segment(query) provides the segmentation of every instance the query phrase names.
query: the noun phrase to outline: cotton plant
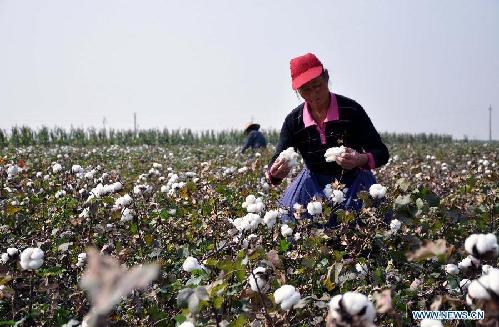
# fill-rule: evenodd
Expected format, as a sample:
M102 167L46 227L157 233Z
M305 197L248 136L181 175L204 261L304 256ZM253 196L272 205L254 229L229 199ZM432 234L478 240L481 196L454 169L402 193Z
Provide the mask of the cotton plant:
M286 284L277 289L274 293L274 297L275 303L280 305L281 309L287 311L289 310L300 301L301 297L300 293L296 289L293 285Z
M326 197L326 199L331 200L335 205L343 202L346 200L344 191L333 189L331 184L327 184L324 189L323 191Z
M372 184L369 189L370 196L376 199L380 199L385 197L387 189L387 188L383 186L380 184Z
M242 203L242 207L246 209L248 213L258 213L262 212L265 208L261 198L260 197L256 198L253 194L249 194L246 198L244 202Z
M338 157L342 154L344 153L346 148L343 146L339 146L341 147L332 147L327 149L324 155L326 162L335 162L337 158Z
M293 168L297 166L298 162L298 153L296 153L293 147L289 147L281 152L278 157L277 159L279 159L284 160L287 164L288 167Z
M35 270L41 267L44 261L44 252L39 248L35 248L29 247L31 248L27 248L21 253L20 258L20 264L23 270Z
M375 318L376 314L374 306L365 295L355 292L345 292L347 293L337 295L332 298L329 303L329 312L327 320L328 326L349 326L353 325L357 326L374 326L373 322Z

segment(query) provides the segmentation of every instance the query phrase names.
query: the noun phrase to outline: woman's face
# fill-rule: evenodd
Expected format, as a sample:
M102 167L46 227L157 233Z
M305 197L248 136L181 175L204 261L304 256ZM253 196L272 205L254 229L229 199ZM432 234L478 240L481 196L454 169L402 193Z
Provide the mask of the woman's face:
M329 91L327 82L325 78L321 75L305 84L298 89L300 95L307 103L313 107L319 107L323 105L329 101Z

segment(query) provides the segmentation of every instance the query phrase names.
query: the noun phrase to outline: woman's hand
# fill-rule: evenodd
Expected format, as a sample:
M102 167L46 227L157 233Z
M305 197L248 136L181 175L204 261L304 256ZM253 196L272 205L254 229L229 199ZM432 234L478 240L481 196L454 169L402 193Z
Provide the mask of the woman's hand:
M346 147L344 153L343 153L339 156L336 159L336 163L342 167L344 169L350 170L360 166L364 166L368 161L368 158L366 154L360 154L358 153L354 150L350 148Z
M286 178L289 173L291 169L288 165L286 160L281 158L275 161L271 167L269 171L270 175L271 175L276 178L282 179Z

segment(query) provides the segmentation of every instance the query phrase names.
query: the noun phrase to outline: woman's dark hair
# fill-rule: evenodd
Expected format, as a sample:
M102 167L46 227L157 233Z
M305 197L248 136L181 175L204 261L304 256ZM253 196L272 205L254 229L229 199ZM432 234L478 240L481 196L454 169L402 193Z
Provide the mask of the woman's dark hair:
M326 80L326 83L330 82L329 81L329 74L327 69L323 69L321 76Z

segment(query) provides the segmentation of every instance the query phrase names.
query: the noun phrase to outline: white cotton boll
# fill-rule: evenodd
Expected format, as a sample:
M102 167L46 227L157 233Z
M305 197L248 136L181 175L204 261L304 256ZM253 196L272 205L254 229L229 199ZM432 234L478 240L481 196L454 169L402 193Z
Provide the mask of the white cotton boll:
M471 234L465 241L465 249L469 254L473 254L473 248L476 244L478 239L478 234Z
M383 186L380 184L374 184L370 186L369 191L370 195L374 198L382 198L385 196L387 188Z
M244 218L247 222L247 226L246 230L252 231L256 229L263 220L258 214L248 213Z
M188 320L185 321L181 324L177 327L195 327L195 325L190 321L186 321Z
M77 173L81 173L83 172L83 168L79 165L73 165L71 169L72 173L77 174Z
M267 279L264 275L266 271L266 268L262 267L258 267L253 270L253 274L249 274L248 280L251 290L255 292L261 291L260 292L264 293L268 292L269 288L268 280ZM253 276L254 274L255 278Z
M23 270L35 270L39 268L43 264L44 252L39 248L27 248L21 253L20 260L20 264Z
M52 169L53 173L57 173L61 172L63 168L61 164L57 163L55 163L52 167Z
M131 204L132 200L131 196L129 194L125 194L124 196L118 198L115 202L115 206L125 207L126 206L130 204Z
M332 316L336 321L341 322L346 318L342 316L346 314L350 317L357 317L357 320L369 323L373 322L376 313L373 305L368 299L365 295L359 293L353 292L348 292L342 295L336 295L330 300L329 305L330 312Z
M88 218L89 216L89 212L90 212L89 208L84 208L84 209L79 215L80 218Z
M153 163L152 166L153 168L157 169L161 169L162 168L162 164L157 163Z
M112 192L116 192L122 189L123 187L122 183L120 182L116 182L112 184Z
M169 187L165 185L163 185L160 190L162 193L167 193L169 191Z
M290 147L280 153L278 157L278 158L287 162L287 166L291 168L297 166L298 162L298 154L295 152L293 147Z
M341 154L345 152L345 147L343 146L339 146L341 147L336 147L328 148L325 153L324 155L326 162L332 162L336 161L337 157L341 155Z
M393 219L390 223L390 229L392 233L396 233L400 228L401 226L401 222L397 219Z
M296 211L301 210L303 207L301 204L297 203L296 202L293 206L293 209Z
M296 290L294 286L285 284L287 285L282 286L274 292L274 297L276 304L281 304L281 309L285 310L289 310L290 309L297 303L298 303L301 298L300 293Z
M490 265L483 265L482 268L482 274L488 274L493 267Z
M422 319L420 323L420 327L443 327L443 326L440 320L428 319Z
M463 269L465 270L473 266L473 261L471 257L472 256L469 256L467 257L458 263L458 267L459 269Z
M60 190L56 192L55 197L56 198L60 198L65 196L66 195L66 191L64 190Z
M331 185L332 184L326 184L326 185L323 191L327 199L332 198L333 196L333 191Z
M299 232L295 233L293 237L295 241L299 241L297 240L301 239L301 233L297 233Z
M36 178L42 178L43 174L41 172L37 172L36 174Z
M457 275L459 272L459 267L454 264L448 264L444 266L446 273L452 275Z
M468 288L468 295L473 299L480 300L478 299L488 300L490 299L490 295L487 290L486 288L489 288L489 279L488 275L484 275L477 280L472 281Z
M483 275L489 277L489 284L490 290L494 292L497 295L499 295L499 269L491 268L487 275Z
M241 168L240 168L236 171L239 173L244 173L248 171L248 167L243 167Z
M277 218L279 214L278 211L274 210L271 210L267 212L266 213L264 216L263 221L267 226L270 229L275 225Z
M43 180L45 180L46 181L50 179L50 175L46 174L48 175L44 175Z
M8 177L9 179L17 175L21 170L17 165L11 165L7 170Z
M7 263L10 257L9 257L8 253L2 253L1 258L1 259L3 263Z
M368 272L369 272L368 267L366 264L363 264L357 263L355 267L360 276L363 277L367 276Z
M345 196L343 192L339 190L332 190L332 194L331 197L330 197L334 204L338 204L344 202L345 200Z
M321 202L315 201L313 202L309 202L307 205L307 210L310 215L317 215L322 213L322 206Z
M487 234L480 234L477 241L476 246L477 251L481 254L485 253L489 251L493 251L497 252L498 247L497 240L495 235L491 233Z
M182 266L183 270L187 272L191 272L195 270L198 270L205 269L204 265L200 265L197 259L191 256L190 256L186 258Z
M283 224L281 227L281 235L284 237L286 237L292 234L293 232L292 228L290 228L287 224Z
M126 208L122 211L122 215L120 221L125 222L127 222L133 219L133 214L131 210L127 208Z
M7 254L11 257L17 256L20 252L17 248L8 248L7 250Z
M83 266L85 262L87 257L86 253L80 253L78 256L78 261L76 265L79 267L82 267Z

